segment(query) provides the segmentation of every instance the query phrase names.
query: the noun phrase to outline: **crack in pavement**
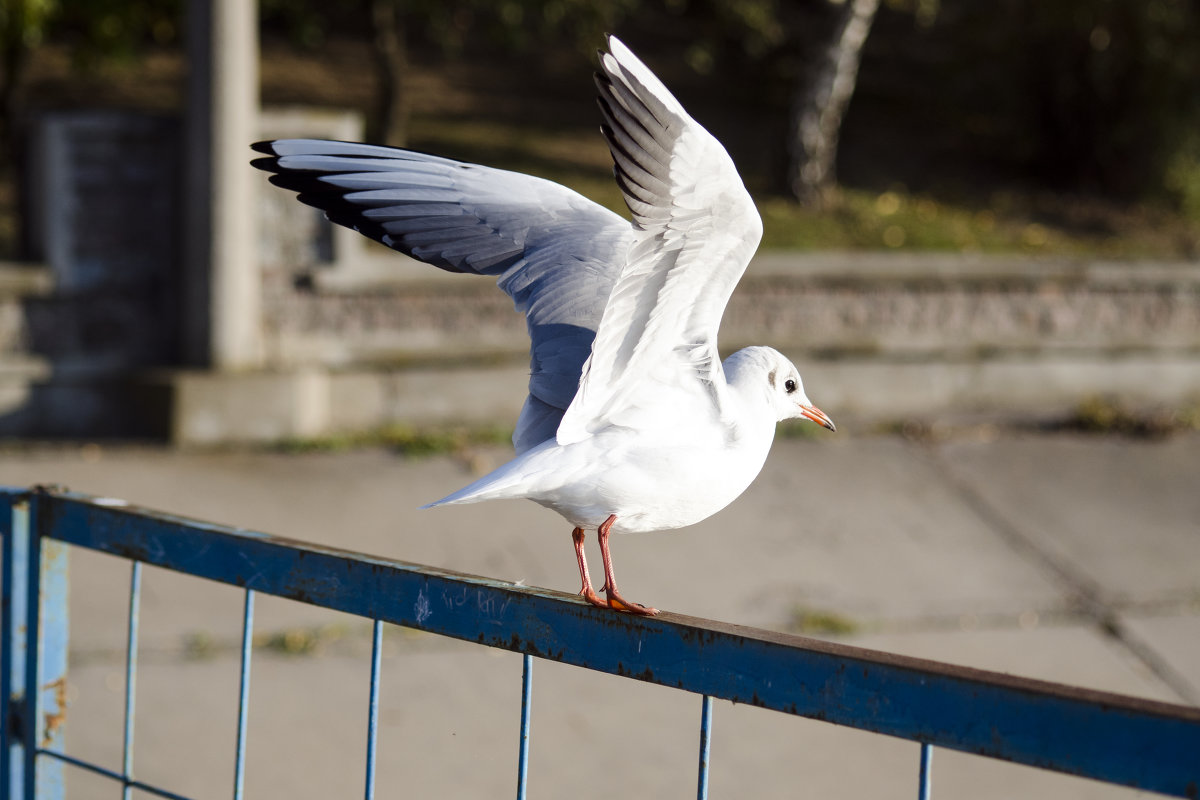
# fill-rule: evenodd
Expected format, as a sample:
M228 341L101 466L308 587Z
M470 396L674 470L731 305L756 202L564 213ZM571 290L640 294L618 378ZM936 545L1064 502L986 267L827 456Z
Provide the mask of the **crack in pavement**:
M913 446L925 454L932 469L987 526L1017 552L1051 573L1068 590L1070 602L1103 633L1121 645L1171 690L1187 703L1200 706L1200 692L1151 646L1132 633L1127 626L1121 624L1118 606L1106 600L1104 588L1069 561L1044 546L1034 537L1029 535L970 481L957 474L938 445L916 441Z

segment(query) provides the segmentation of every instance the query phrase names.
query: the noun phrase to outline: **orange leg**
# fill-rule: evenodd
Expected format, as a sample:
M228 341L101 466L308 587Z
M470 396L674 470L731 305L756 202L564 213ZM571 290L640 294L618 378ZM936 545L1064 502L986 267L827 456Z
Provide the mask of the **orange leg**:
M642 615L655 615L659 613L657 609L629 601L622 597L617 588L610 552L609 541L610 530L616 519L616 515L611 515L598 527L598 538L604 565L605 583L601 590L607 594L608 604L612 608Z
M591 583L584 550L584 529L576 527L572 533L572 537L582 581L582 587L579 595L592 604L601 607L607 607L605 601L601 600L594 590Z

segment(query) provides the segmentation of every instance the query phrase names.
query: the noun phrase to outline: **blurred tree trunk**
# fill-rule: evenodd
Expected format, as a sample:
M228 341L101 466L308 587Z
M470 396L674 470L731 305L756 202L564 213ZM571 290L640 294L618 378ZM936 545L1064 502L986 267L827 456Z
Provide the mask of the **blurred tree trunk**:
M410 104L407 83L408 63L405 22L397 0L371 0L372 26L372 40L379 81L374 104L374 112L368 125L367 140L376 143L403 147L407 142Z
M28 50L22 37L23 32L14 26L4 25L0 27L0 93L0 145L5 153L11 154L15 143L16 109L17 88L28 56Z
M21 183L25 178L23 164L24 137L21 127L22 95L22 80L32 49L40 40L48 19L56 8L53 0L0 0L0 111L0 174L7 174L17 187L16 198L11 208L12 218L11 223L17 232L16 254L7 253L3 256L26 256L25 229L22 218Z
M821 205L836 184L835 167L840 126L855 88L862 51L880 4L880 0L841 0L841 8L827 49L805 80L798 81L792 103L789 142L789 186L794 196L804 204Z

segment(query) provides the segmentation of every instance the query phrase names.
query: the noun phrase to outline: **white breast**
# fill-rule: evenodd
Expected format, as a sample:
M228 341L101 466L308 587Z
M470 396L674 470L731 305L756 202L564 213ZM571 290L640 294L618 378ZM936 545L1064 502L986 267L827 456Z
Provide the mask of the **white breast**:
M579 527L594 529L613 513L618 518L611 531L618 533L644 532L673 529L693 524L718 512L739 496L760 472L774 435L774 423L757 430L749 430L730 442L722 439L658 441L657 437L629 436L628 432L617 430L547 452L562 466L569 464L581 465L573 470L546 472L547 478L554 477L525 496L554 510Z

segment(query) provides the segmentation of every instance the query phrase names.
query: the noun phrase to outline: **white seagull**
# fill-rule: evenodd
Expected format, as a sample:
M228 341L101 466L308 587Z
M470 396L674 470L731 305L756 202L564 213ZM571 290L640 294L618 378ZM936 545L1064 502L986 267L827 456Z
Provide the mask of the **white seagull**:
M633 217L631 222L553 181L390 147L317 140L277 140L253 145L268 156L252 163L272 174L271 183L298 192L298 200L325 210L328 218L443 270L491 275L525 315L531 342L530 390L513 435L516 458L430 506L524 497L558 512L574 526L572 537L582 583L581 596L594 605L651 615L658 610L625 599L618 591L610 554L609 535L674 529L702 521L736 499L759 473L771 446L777 421L803 417L834 431L834 423L808 399L797 367L770 347L747 347L720 361L716 340L723 309L761 239L762 222L728 154L624 44L611 36L596 75L604 134L613 157L615 177ZM596 529L606 576L601 599L592 587L584 553L585 530Z

